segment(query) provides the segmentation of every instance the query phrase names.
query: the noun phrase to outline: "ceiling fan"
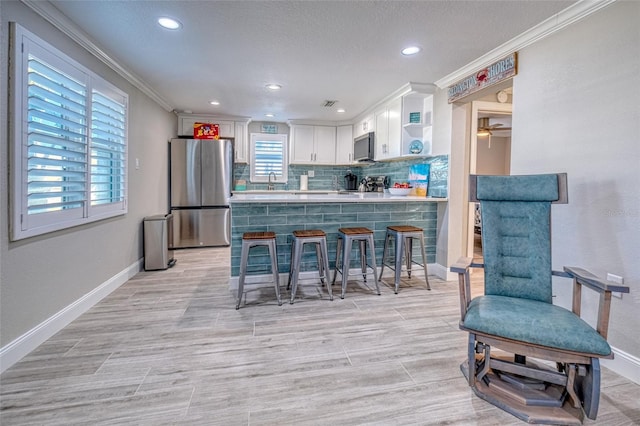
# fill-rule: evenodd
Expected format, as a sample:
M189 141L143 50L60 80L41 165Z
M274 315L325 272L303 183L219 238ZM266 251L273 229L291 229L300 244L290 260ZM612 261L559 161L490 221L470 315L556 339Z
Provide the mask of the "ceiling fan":
M492 125L489 124L490 117L478 118L477 136L480 137L488 136L488 148L492 147L491 146L491 136L493 131L504 130L511 130L511 127L503 127L503 123L496 123Z

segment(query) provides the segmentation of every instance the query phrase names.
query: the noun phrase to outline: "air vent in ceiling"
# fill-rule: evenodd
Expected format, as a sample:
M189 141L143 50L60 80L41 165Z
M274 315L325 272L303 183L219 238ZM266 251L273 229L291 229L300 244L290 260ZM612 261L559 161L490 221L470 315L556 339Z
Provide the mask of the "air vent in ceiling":
M329 108L333 106L333 105L338 102L335 100L325 100L323 106Z

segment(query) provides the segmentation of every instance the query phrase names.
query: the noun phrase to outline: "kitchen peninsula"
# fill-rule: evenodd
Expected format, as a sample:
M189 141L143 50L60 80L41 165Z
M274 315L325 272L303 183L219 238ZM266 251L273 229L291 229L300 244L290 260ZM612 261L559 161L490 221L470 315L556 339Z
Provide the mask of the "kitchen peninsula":
M424 229L428 264L435 263L437 219L437 207L439 202L446 202L447 198L438 198L411 196L393 196L387 193L373 192L357 192L341 193L328 191L311 193L280 191L251 193L234 193L230 200L232 221L231 262L232 286L237 284L240 260L242 236L243 232L260 231L272 231L276 233L279 273L288 273L290 261L290 237L293 231L299 229L321 229L327 234L328 250L331 270L335 267L335 260L338 228L361 226L373 229L378 262L381 260L386 227L390 225L413 225ZM266 251L262 254L252 254L248 270L248 274L270 274L270 262ZM316 269L315 256L305 251L302 264L302 271Z

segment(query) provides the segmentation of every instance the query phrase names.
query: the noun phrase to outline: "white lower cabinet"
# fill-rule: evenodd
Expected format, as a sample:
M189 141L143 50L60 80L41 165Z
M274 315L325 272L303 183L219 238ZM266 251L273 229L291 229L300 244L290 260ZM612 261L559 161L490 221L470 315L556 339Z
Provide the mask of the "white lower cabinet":
M291 125L291 136L290 155L289 164L309 164L320 165L322 164L331 165L335 164L336 156L336 127L332 126Z

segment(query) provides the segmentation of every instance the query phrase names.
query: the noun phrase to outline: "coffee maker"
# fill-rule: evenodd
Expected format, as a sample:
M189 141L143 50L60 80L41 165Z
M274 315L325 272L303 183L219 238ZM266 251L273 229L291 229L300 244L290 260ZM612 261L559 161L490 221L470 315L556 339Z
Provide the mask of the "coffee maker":
M357 189L358 183L358 179L356 175L351 172L351 170L348 170L346 175L344 177L344 186L345 190L352 191L358 190Z

